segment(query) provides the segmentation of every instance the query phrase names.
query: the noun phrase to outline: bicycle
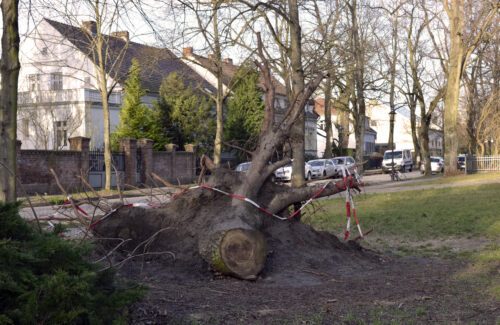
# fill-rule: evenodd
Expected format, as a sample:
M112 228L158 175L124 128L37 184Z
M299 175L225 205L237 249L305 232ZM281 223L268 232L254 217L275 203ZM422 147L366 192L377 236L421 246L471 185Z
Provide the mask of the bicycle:
M390 175L391 177L391 181L402 181L407 179L407 177L399 170L397 170L393 168L392 167Z

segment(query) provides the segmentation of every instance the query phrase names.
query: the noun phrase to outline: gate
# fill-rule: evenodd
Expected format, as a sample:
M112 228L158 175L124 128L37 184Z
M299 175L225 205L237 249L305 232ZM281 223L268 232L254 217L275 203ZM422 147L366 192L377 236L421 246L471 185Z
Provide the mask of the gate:
M94 149L89 151L89 182L93 188L103 188L105 184L105 172L104 151L101 149ZM121 178L125 169L125 158L124 153L120 152L113 152L112 155L112 162L111 185L112 187L116 187L117 183L117 177Z

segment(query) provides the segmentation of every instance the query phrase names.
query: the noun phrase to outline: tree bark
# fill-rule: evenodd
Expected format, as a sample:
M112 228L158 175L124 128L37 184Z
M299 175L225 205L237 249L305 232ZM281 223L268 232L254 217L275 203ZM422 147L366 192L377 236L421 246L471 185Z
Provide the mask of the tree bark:
M326 79L324 92L325 94L324 112L326 139L325 150L323 158L332 158L332 148L333 150L332 141L333 136L332 127L331 101L332 81L329 75Z
M360 41L359 28L357 14L357 0L353 0L350 6L352 30L352 50L355 62L354 69L354 77L353 75L355 89L353 99L353 110L355 111L354 118L354 127L356 142L356 150L355 157L358 164L358 172L363 174L363 167L364 151L366 108L364 90L364 52Z
M1 79L0 100L0 160L3 166L0 166L0 202L16 202L16 168L17 164L16 143L17 121L17 106L18 80L20 67L19 56L19 43L20 41L18 27L18 0L2 0L1 5L3 26L2 39L2 52L0 66Z
M290 60L292 72L291 78L292 84L292 93L288 100L292 103L295 102L299 95L303 93L305 85L305 79L302 64L302 54L301 31L298 4L297 0L288 0L290 24L289 22L290 34ZM305 185L305 145L304 141L305 133L305 112L304 108L292 127L290 134L291 144L293 155L292 177L291 181L292 187L301 187Z
M223 131L223 116L224 94L223 76L222 61L221 46L219 38L218 13L220 2L219 0L212 0L213 20L213 34L214 64L216 68L217 87L216 100L216 131L214 145L214 162L216 166L220 166L221 162Z
M448 77L444 102L444 132L445 164L445 175L453 175L458 173L457 165L458 145L458 135L457 131L458 113L458 108L460 92L460 84L462 73L465 50L462 40L462 36L464 32L463 0L452 0L449 8L446 0L444 4L449 17L450 33L450 40L451 44L448 65Z

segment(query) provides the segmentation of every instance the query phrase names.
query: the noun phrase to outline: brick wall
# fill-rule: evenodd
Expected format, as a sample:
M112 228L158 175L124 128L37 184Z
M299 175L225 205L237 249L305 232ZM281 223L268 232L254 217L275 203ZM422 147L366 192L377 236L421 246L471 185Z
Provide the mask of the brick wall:
M184 184L192 182L196 177L196 163L194 153L177 151L178 152L153 152L153 172L163 178L176 184L180 182Z
M82 173L88 180L89 164L89 138L78 137L70 139L72 151L21 150L18 142L17 172L22 184L18 187L19 195L32 194L39 193L56 194L61 193L54 178L50 172L50 168L54 170L64 188L69 192L79 191L84 188L80 177ZM184 183L192 182L196 177L196 155L192 147L188 148L189 152L176 151L164 152L158 152L152 151L152 140L142 139L138 141L134 139L123 139L122 149L125 153L125 172L120 172L121 186L125 183L136 186L151 185L149 173L153 172L165 179L175 183L179 182ZM142 161L142 172L137 180L137 150L141 151Z
M55 171L62 185L66 190L71 192L79 190L81 182L79 178L82 164L81 152L77 151L53 151L31 150L21 150L18 154L18 175L25 191L29 194L33 194L37 193L41 194L46 193L50 194L61 193L54 178L50 172L51 167ZM18 187L19 194L24 195L21 187Z

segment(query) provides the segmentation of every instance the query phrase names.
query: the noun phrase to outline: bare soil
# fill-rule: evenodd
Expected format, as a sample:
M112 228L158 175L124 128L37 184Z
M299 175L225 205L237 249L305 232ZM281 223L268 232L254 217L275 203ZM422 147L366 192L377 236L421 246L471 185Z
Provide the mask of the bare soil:
M457 280L454 275L466 268L466 261L410 257L403 258L384 255L368 250L353 242L343 243L337 237L325 232L319 232L299 222L285 222L268 219L262 229L267 238L269 253L265 269L256 281L245 281L212 273L205 263L188 263L181 259L174 261L168 256L131 260L121 271L121 275L144 284L150 288L145 299L130 308L131 323L136 324L360 324L368 323L425 324L433 323L446 324L494 324L500 322L500 308L498 303L481 292L481 287L476 283Z

